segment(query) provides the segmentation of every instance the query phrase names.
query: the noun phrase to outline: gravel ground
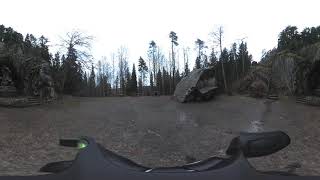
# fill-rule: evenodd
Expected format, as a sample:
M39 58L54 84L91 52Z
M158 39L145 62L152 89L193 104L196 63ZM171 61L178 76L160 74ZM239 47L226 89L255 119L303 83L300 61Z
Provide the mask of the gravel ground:
M35 107L16 109L0 108L0 175L24 175L39 174L38 169L48 162L73 159L76 153L74 149L59 147L57 143L59 138L64 137L92 136L106 147L145 166L168 166L181 165L191 160L202 160L214 155L222 156L232 138L238 135L240 131L254 132L259 131L282 130L289 134L292 139L291 145L282 151L266 157L250 159L253 166L260 170L291 170L301 175L320 175L320 124L320 108L296 104L293 100L283 99L274 102L266 100L239 96L220 96L209 102L201 103L181 104L174 101L168 96L159 97L119 97L97 98L69 98L59 103Z

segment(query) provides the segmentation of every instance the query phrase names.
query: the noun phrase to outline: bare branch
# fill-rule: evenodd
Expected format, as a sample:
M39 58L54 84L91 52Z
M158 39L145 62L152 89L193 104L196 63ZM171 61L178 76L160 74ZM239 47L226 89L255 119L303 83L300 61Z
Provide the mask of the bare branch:
M60 51L62 48L62 52L67 53L70 48L74 49L77 57L77 61L86 68L90 68L90 66L92 62L92 58L93 58L90 51L91 51L91 46L92 40L95 38L92 36L86 35L85 33L75 30L76 31L69 32L66 34L64 38L60 37L61 41L60 47Z

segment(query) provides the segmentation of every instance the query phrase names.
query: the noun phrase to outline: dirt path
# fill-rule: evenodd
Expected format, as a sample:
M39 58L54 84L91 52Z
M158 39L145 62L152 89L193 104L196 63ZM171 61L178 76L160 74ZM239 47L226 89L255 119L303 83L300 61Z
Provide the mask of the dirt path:
M320 109L293 103L290 99L272 102L239 96L226 97L221 95L214 101L203 103L180 104L173 101L168 97L133 97L111 98L74 98L67 100L62 104L58 104L20 109L12 109L0 108L0 175L24 175L35 174L41 166L49 162L74 158L77 151L57 146L58 138L63 137L77 137L83 135L92 136L108 148L139 163L149 166L169 166L180 165L192 160L200 160L216 155L223 155L231 139L241 131L257 131L282 130L288 133L292 138L292 144L283 151L267 157L250 160L256 168L263 170L286 170L288 166L302 166L295 171L300 174L320 175L320 143L318 137L320 133Z

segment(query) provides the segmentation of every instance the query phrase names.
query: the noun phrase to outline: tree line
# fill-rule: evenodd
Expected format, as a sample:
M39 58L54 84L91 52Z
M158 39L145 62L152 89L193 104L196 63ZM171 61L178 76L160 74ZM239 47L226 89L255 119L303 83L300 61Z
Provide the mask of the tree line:
M6 28L0 25L1 42L8 44L22 45L25 53L31 56L35 56L50 63L50 71L53 81L54 87L59 94L69 94L81 96L110 96L119 95L124 96L147 95L157 94L160 95L169 95L173 94L175 87L180 80L192 71L189 66L191 49L188 47L179 48L179 41L178 34L173 31L169 32L168 38L171 48L168 56L166 56L164 51L157 44L154 40L150 41L147 51L147 57L141 57L137 59L137 63L129 64L128 48L124 47L118 48L117 52L111 54L110 58L104 57L99 60L94 60L90 53L90 50L93 37L77 31L67 33L61 41L59 51L52 55L49 51L48 39L43 36L37 38L31 34L27 34L25 38L20 34L16 32L11 28ZM244 76L249 70L251 66L252 58L247 49L247 43L243 41L239 43L235 43L228 49L224 46L223 31L222 26L211 34L213 38L212 42L215 46L209 49L207 45L210 41L206 42L200 39L196 39L194 44L197 55L195 60L194 69L205 68L212 66L215 70L215 74L219 85L223 90L227 91L234 81L238 80ZM182 50L183 58L183 66L180 67L179 50Z
M305 28L300 32L299 32L297 27L295 26L288 26L279 34L278 45L277 49L280 51L284 50L293 51L293 52L298 50L302 48L303 47L316 43L320 41L320 26L314 27L309 27Z
M179 81L190 73L189 64L189 60L190 48L183 48L183 68L179 68L179 61L177 55L178 38L177 33L172 31L168 34L171 45L171 50L167 59L162 50L153 39L151 40L147 52L147 58L140 57L138 60L137 69L135 63L129 68L128 62L127 49L121 46L117 53L111 56L112 64L98 62L98 69L95 76L94 66L92 66L91 75L85 75L85 80L88 84L89 89L98 88L98 96L119 95L127 96L138 95L150 95L154 94L161 95L169 95L173 94L175 87ZM232 83L242 78L247 74L251 67L252 61L252 55L249 54L246 42L242 41L238 44L234 42L230 48L231 49L223 48L223 31L222 27L216 31L219 35L215 35L215 42L221 49L217 53L213 47L208 55L205 50L208 48L203 40L197 39L194 44L198 53L195 62L194 69L213 67L217 81L222 90L229 91L232 85ZM104 71L101 71L101 66L107 67ZM95 82L97 82L97 86L90 86ZM118 61L117 68L113 63ZM97 75L96 81L93 78ZM179 69L183 69L182 73ZM89 95L93 95L91 92Z

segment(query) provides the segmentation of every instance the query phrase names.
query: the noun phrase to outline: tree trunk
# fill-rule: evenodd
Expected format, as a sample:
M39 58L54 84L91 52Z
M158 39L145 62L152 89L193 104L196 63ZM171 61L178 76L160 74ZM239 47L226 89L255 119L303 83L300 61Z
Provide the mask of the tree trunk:
M155 49L153 49L153 83L156 84L156 64L155 57L154 52L155 54Z
M102 86L102 95L104 98L105 94L105 78L101 78L103 79Z
M141 77L142 77L141 80L141 86L142 84L141 89L141 93L143 97L144 95L144 74L142 74Z
M165 87L166 89L164 81L165 76L163 72L164 72L163 70L162 75L162 80L161 78L162 84L162 95L165 95Z
M244 56L242 51L242 74L243 78L245 74L245 69Z
M229 91L227 85L225 73L224 66L222 58L221 60L222 72L224 84L225 90L229 95ZM219 38L220 42L219 41L220 45L220 52L222 55L222 44L221 40L222 42L221 31L220 33L220 40Z
M174 91L175 87L175 77L174 79L175 75L175 63L174 54L173 45L173 41L172 43L172 56L173 68L172 77L173 75L172 82L172 87L173 85L171 92L169 93L172 93Z
M239 76L238 72L237 61L235 57L235 62L236 76L236 80L239 80Z

